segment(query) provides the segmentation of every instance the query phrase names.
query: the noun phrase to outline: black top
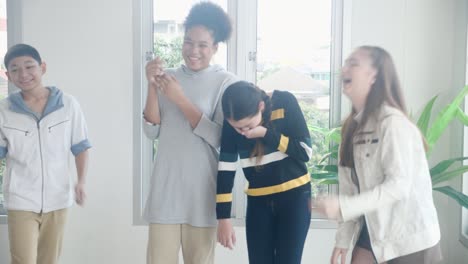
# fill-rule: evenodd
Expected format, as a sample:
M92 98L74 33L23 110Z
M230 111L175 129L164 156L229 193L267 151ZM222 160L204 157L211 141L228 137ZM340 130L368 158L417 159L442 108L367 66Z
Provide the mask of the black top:
M250 196L270 195L290 190L310 183L310 177L305 163L309 161L312 153L310 135L304 117L296 99L291 93L283 91L274 91L271 99L272 111L266 134L261 140L265 148L264 155L258 162L257 156L250 158L251 153L258 139L248 139L239 133L225 120L223 124L220 159L217 178L217 203L216 210L218 219L230 218L232 199L232 191L238 158L240 157L240 164L249 183L246 193Z

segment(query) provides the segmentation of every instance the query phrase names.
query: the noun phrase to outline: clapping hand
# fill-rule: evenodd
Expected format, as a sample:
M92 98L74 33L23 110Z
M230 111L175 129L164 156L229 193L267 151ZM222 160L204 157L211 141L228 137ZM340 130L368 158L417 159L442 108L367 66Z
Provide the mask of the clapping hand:
M338 197L334 196L320 196L314 200L314 207L319 213L323 214L326 218L334 220L340 220L341 218L341 209Z
M155 88L158 88L160 85L157 80L157 77L164 75L163 67L163 63L161 59L158 57L147 63L146 68L146 77L150 85Z

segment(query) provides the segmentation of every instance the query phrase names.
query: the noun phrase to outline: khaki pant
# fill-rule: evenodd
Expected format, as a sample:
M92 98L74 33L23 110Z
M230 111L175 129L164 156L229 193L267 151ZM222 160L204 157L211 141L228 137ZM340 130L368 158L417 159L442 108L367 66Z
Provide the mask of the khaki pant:
M173 225L169 224L149 224L149 235L147 253L147 264L178 264L179 251L181 247L184 261L184 264L214 264L214 253L216 242L216 228L212 227L203 228L201 227L195 227L184 224L177 224Z
M47 213L37 213L25 211L8 210L8 225L11 259L11 264L57 264L60 255L64 231L64 227L67 215L67 208Z

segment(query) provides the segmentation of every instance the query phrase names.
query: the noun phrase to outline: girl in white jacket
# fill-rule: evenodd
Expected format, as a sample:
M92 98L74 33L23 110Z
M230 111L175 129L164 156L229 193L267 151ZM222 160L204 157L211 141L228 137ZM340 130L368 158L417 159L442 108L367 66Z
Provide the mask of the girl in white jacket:
M345 263L346 255L350 244L354 246L351 263L427 264L440 262L442 258L439 245L440 233L437 215L433 202L431 180L425 152L424 140L419 130L407 117L404 100L392 58L386 51L378 47L363 46L355 50L346 61L342 70L343 86L343 93L351 100L353 107L343 126L339 157L339 178L340 196L316 200L318 210L329 218L340 221L335 244L330 263Z

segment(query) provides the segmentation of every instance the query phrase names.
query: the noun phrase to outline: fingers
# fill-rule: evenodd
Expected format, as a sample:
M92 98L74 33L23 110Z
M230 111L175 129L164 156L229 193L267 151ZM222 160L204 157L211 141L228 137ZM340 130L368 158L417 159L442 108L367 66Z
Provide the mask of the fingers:
M218 242L223 246L232 250L234 247L236 242L236 238L234 230L231 225L230 222L226 221L220 221L218 225L217 237Z
M346 257L347 251L346 249L338 248L334 248L330 262L332 264L338 264L338 260L340 257L340 264L345 264L346 262Z
M155 59L147 63L146 67L146 76L148 80L151 84L156 85L156 81L155 77L163 75L164 73L162 64L163 64L161 60L159 58L155 58Z
M158 87L164 94L167 88L169 83L168 82L167 78L165 78L165 75L161 75L163 76L158 76L156 79L157 84L158 82Z
M177 78L176 80L175 76L171 75L169 75L169 79L174 82L177 82Z
M233 245L232 240L230 237L226 242L225 248L226 247L232 250L233 249Z
M80 205L83 205L84 201L83 193L81 192L79 192L78 195L77 203Z
M157 87L160 88L161 91L167 95L169 91L175 91L180 90L180 86L175 76L168 74L164 74L160 76L158 76L154 79L156 79Z
M86 197L85 193L83 189L77 187L75 191L75 199L77 204L81 206L83 205Z
M236 237L234 230L232 230L232 240L234 247L235 245L237 240Z
M232 250L232 248L233 250L236 242L236 239L235 234L233 229L232 228L231 233L228 237L227 245L226 247Z
M218 242L225 247L228 248L232 250L234 248L235 242L234 243L235 237L235 235L234 234L231 234L227 235L223 235L222 237L218 238ZM234 236L234 240L233 240L233 236Z
M218 237L218 242L223 246L230 249L233 249L233 244L231 236L220 236L222 237Z
M313 200L311 204L312 204L312 206L315 210L321 214L325 215L325 208L322 201L318 198L317 198Z
M332 198L331 197L323 196L319 196L313 200L312 205L316 211L328 218L334 218L334 213L335 208L333 208Z

